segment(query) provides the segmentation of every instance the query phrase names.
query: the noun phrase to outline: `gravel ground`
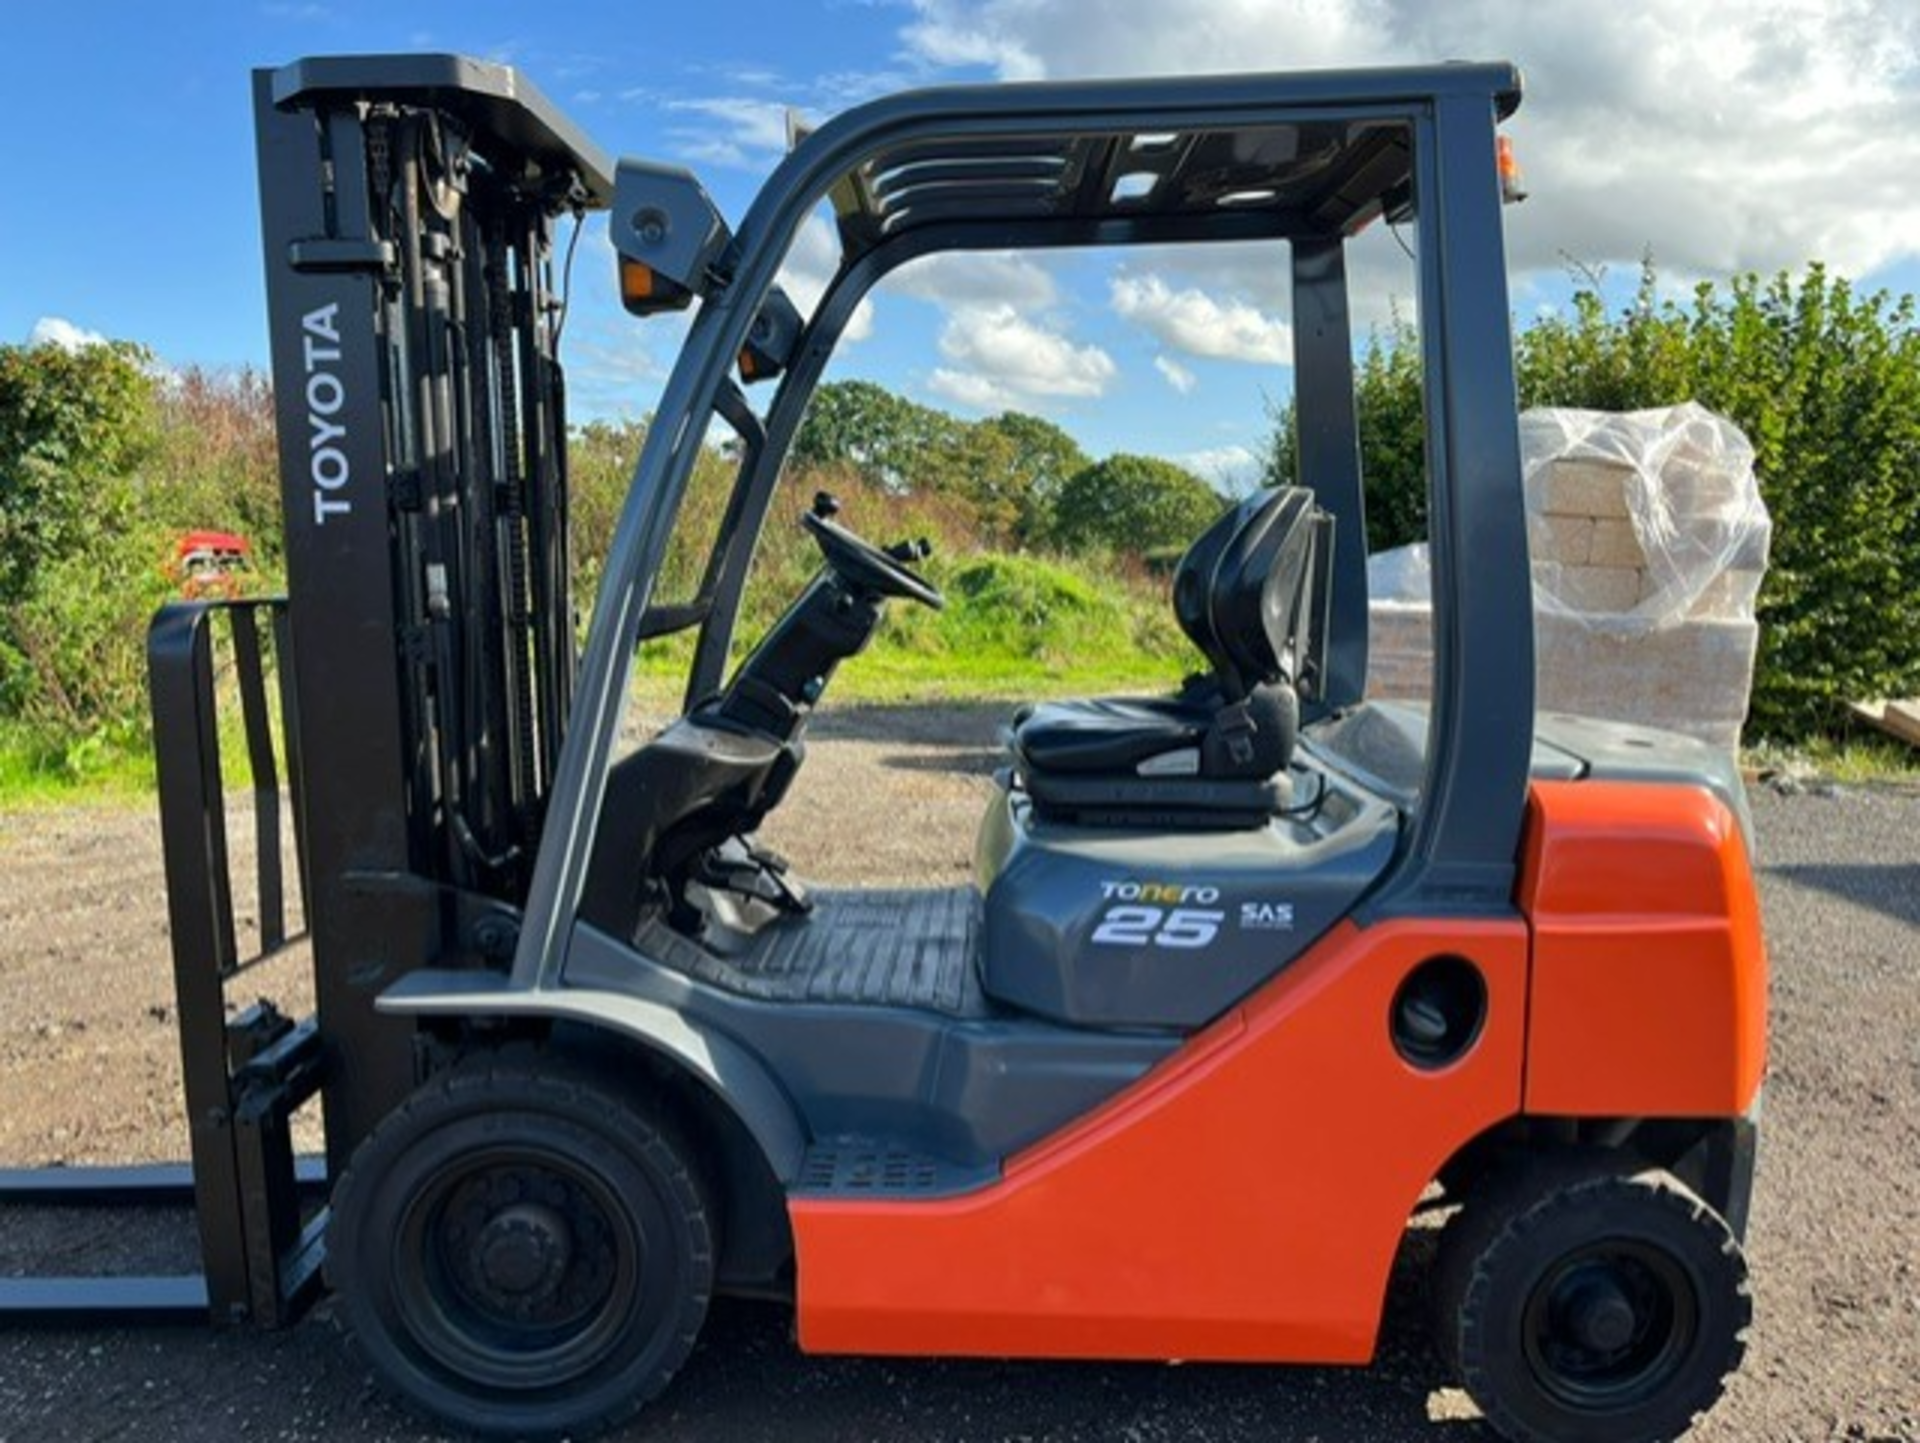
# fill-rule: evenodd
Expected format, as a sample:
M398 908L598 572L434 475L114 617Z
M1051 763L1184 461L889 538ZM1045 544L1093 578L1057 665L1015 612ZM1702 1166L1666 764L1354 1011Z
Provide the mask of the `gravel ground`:
M1695 1438L1920 1441L1920 931L1920 796L1852 789L1836 795L1754 795L1774 968L1775 1037L1760 1180L1750 1240L1758 1316L1747 1366ZM1264 1440L1268 1443L1467 1443L1488 1437L1459 1393L1447 1389L1421 1332L1416 1293L1427 1240L1412 1234L1378 1363L1369 1371L809 1360L793 1351L786 1313L768 1305L720 1304L681 1380L630 1436L661 1440L1046 1439ZM0 815L0 1166L183 1157L157 829L144 812L93 809ZM195 1327L0 1330L0 1443L58 1440L423 1439L436 1436L377 1394L323 1307L282 1335L218 1334ZM821 718L808 768L767 836L814 878L878 883L950 881L965 876L1003 708L857 710ZM0 1271L187 1266L194 1244L185 1215L14 1211L0 1218ZM297 964L260 986L299 1006Z

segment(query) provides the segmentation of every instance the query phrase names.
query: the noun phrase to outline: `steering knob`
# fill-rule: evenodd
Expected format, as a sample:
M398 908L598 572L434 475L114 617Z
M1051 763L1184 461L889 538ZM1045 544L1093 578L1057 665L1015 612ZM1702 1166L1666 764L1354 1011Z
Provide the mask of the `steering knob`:
M812 514L823 519L829 519L837 515L842 508L838 499L829 492L822 490L815 493L811 507Z

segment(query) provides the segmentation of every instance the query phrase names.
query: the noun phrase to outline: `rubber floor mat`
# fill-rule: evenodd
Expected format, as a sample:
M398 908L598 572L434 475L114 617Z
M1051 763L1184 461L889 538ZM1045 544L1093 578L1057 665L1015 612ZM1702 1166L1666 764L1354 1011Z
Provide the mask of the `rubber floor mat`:
M978 1016L986 1011L975 962L982 912L981 895L971 887L940 889L821 890L813 892L814 909L809 916L780 919L723 956L655 922L644 927L636 940L642 951L702 981L741 995L769 1001L920 1008L958 1016Z

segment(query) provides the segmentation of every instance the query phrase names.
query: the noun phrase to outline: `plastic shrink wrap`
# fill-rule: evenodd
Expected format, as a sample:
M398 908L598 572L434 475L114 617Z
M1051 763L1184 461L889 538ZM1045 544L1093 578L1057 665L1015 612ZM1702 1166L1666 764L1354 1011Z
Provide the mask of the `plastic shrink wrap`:
M1538 708L1663 727L1736 748L1749 699L1758 633L1753 610L1767 561L1771 525L1753 473L1751 447L1737 427L1694 403L1623 414L1547 408L1523 413L1520 426L1534 599ZM1385 698L1425 698L1431 686L1431 606L1426 547L1418 544L1373 556L1369 570L1371 601L1369 694Z

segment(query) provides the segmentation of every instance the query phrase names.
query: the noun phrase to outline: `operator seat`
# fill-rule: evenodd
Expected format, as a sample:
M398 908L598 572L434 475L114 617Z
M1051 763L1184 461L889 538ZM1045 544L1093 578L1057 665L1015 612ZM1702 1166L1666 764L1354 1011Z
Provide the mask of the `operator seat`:
M1136 825L1213 828L1259 825L1287 800L1284 778L1298 730L1298 702L1294 685L1315 569L1316 538L1327 524L1306 488L1282 487L1254 495L1223 514L1188 548L1175 573L1172 601L1179 624L1212 666L1211 674L1190 678L1180 693L1166 698L1104 698L1042 703L1017 713L1009 738L1017 776L1043 817L1089 825Z

